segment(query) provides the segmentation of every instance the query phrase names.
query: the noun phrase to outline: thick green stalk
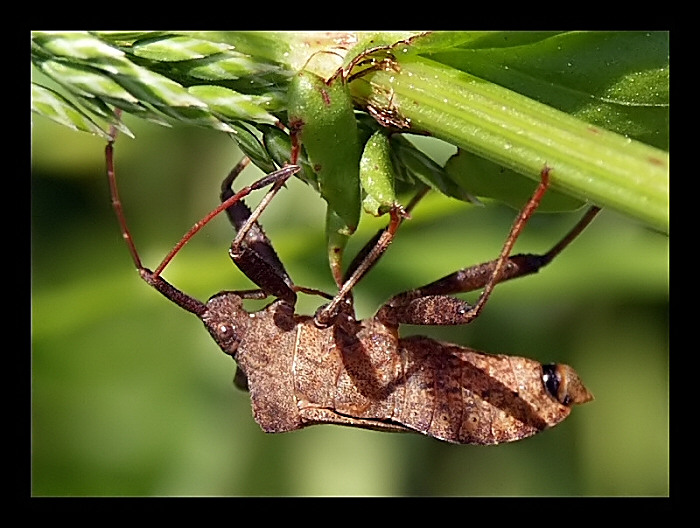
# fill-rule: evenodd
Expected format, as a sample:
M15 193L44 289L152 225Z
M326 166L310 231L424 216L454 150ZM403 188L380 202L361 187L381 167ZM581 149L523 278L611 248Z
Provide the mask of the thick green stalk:
M342 63L342 54L359 41L344 64L367 47L396 43L391 61L380 51L373 56L387 70L368 69L349 83L357 107L366 108L386 124L437 137L462 148L466 155L452 159L447 171L455 182L440 173L440 178L469 192L473 177L496 188L498 179L488 178L504 167L536 180L545 164L552 168L553 187L572 197L623 212L661 231L668 232L669 153L590 124L468 72L495 72L488 65L537 64L537 57L550 58L545 73L554 74L554 88L577 94L579 104L603 102L591 111L609 108L637 110L628 128L626 111L614 115L619 130L634 129L636 124L648 132L654 129L653 120L636 118L645 107L667 106L667 67L663 55L664 39L651 39L649 64L637 56L629 65L624 52L631 43L648 42L648 35L613 38L605 34L567 34L541 39L526 34L493 36L460 32L434 33L406 40L410 35L383 34L268 32L133 33L36 32L32 33L32 60L37 69L67 90L69 98L48 87L33 85L32 108L37 112L77 130L106 135L108 129L100 120L128 131L113 111L113 107L159 123L184 122L240 134L241 122L271 124L287 119L287 84L297 70L310 69L327 79ZM563 56L581 67L595 78L596 82L578 92L571 80L557 74ZM461 163L469 163L470 153L497 165L466 171ZM426 59L420 54L436 52L447 61L462 69ZM533 84L540 89L552 77L541 72ZM602 59L591 58L591 48L607 50ZM528 75L525 65L514 74L521 80ZM515 191L523 183L512 179L506 184ZM610 75L594 76L598 64ZM619 95L611 86L626 88ZM492 196L510 203L507 196Z
M574 196L601 206L613 208L640 220L661 231L668 232L669 156L666 152L586 123L569 115L504 88L455 69L427 59L413 56L405 58L398 57L398 69L371 72L351 83L352 95L364 106L370 105L380 110L397 112L410 122L411 129L435 136L531 178L537 180L545 164L552 168L552 186Z

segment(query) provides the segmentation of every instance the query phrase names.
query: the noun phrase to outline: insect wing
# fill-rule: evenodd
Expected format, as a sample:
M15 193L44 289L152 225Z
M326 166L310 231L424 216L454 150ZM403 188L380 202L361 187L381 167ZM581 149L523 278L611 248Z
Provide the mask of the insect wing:
M569 415L571 408L558 402L544 385L542 365L534 360L512 356L486 354L470 349L435 341L421 336L402 339L400 353L404 360L405 398L395 420L410 428L449 442L486 445L519 440L558 424Z

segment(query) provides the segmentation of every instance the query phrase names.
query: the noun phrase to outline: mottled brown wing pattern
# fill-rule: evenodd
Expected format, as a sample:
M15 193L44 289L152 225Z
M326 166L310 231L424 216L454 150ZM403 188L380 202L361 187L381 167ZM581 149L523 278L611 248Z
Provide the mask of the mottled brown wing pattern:
M401 340L400 353L406 365L406 409L396 419L408 427L446 441L473 444L494 444L522 439L557 424L569 415L570 408L559 403L547 391L542 380L542 365L536 361L522 357L486 354L471 349L434 341L423 337L412 337Z
M493 444L518 440L555 425L568 416L571 408L561 404L545 389L541 363L526 358L487 354L423 337L397 338L396 331L373 320L360 322L349 334L340 325L320 331L308 321L297 326L295 352L291 367L296 407L302 424L330 423L385 430L417 431L449 442L475 444Z
M295 391L291 370L295 349L296 323L292 314L284 303L276 302L264 309L249 315L246 336L240 344L235 357L238 367L246 374L255 420L265 432L273 433L295 430L303 426L298 412L294 395Z

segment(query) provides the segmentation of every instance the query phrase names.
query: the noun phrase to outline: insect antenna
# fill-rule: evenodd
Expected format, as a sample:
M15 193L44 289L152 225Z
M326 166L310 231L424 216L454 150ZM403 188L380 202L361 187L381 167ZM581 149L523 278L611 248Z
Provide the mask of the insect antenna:
M116 137L116 130L113 126L110 132L110 139L105 149L105 154L107 170L112 206L115 212L120 225L122 236L126 243L135 265L139 270L144 269L127 225L117 187L113 159L114 149L113 145Z

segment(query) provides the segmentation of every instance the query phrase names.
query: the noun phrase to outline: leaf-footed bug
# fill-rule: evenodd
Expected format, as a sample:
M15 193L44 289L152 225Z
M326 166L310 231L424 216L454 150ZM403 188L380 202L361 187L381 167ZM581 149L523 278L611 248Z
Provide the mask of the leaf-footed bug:
M106 147L107 170L113 204L126 245L142 279L177 305L197 316L223 351L237 362L236 384L249 390L255 419L265 432L285 432L316 424L335 424L389 431L415 431L449 442L468 444L494 444L522 439L554 426L567 417L573 404L587 402L593 398L572 368L562 364L545 365L523 357L490 354L424 337L399 338L399 324L457 325L467 323L477 317L497 283L537 272L573 241L599 212L594 206L559 243L544 255L510 255L513 245L548 187L550 167L543 168L540 185L518 216L497 259L458 271L423 287L398 294L385 303L373 318L357 321L348 293L384 252L404 216L392 215L390 226L372 239L348 269L342 288L335 297L293 283L258 222L259 215L287 179L300 169L295 165L285 166L235 193L230 186L246 162L239 164L222 183L221 205L196 224L153 271L143 266L129 231L118 194L113 157L113 140ZM206 223L224 209L237 232L229 252L235 264L261 289L219 292L204 303L175 288L160 275L179 249ZM294 314L297 292L321 295L331 300L314 317ZM252 212L241 199L251 192L272 185L258 207ZM262 310L250 314L243 307L243 299L276 297ZM484 289L474 306L449 295Z

